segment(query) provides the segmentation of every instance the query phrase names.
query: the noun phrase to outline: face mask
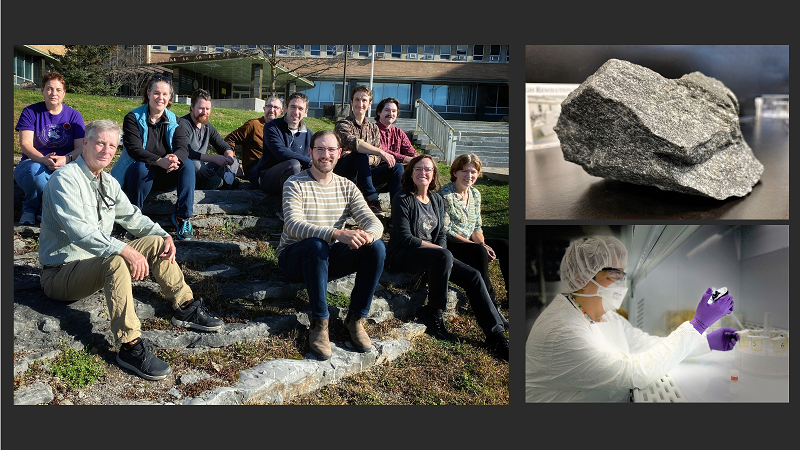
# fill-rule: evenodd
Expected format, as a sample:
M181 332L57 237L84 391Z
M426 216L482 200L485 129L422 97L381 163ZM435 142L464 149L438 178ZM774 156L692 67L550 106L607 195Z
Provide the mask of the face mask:
M602 297L602 306L605 312L617 310L620 306L628 289L624 284L624 281L618 281L607 287L602 286L593 279L590 281L598 286L597 293L595 294L581 294L573 293L572 296L591 297L599 296Z

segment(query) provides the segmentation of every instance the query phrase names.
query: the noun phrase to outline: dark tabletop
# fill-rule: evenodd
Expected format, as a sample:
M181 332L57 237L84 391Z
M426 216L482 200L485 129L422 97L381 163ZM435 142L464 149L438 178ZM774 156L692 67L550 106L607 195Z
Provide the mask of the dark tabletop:
M662 190L656 187L639 185L592 176L586 173L580 165L565 161L560 147L526 151L526 220L662 219L681 220L764 220L789 220L789 141L788 120L766 118L756 121L750 118L740 121L742 134L756 157L765 167L760 180L746 197L733 197L723 200Z

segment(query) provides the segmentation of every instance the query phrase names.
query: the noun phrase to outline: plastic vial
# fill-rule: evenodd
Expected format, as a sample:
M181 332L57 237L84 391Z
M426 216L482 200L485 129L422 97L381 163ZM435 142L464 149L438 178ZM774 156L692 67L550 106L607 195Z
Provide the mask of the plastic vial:
M731 369L730 372L730 377L731 381L738 381L739 377L739 371L736 369Z

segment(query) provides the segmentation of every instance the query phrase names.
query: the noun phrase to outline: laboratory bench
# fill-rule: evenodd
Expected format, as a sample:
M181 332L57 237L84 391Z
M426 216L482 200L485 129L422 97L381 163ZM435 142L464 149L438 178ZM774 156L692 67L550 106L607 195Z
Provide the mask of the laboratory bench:
M765 167L760 180L746 197L733 197L723 200L671 191L664 191L654 186L640 185L588 175L580 165L565 160L560 146L526 151L526 220L662 219L677 220L762 220L789 220L789 133L788 120L772 118L741 118L740 125L742 134L756 157Z
M670 371L670 374L689 403L707 402L716 403L721 402L789 402L789 376L767 376L757 375L736 367L735 360L735 351L713 351L703 355L687 358ZM738 369L738 381L731 381L731 369ZM788 352L786 356L780 356L788 359Z

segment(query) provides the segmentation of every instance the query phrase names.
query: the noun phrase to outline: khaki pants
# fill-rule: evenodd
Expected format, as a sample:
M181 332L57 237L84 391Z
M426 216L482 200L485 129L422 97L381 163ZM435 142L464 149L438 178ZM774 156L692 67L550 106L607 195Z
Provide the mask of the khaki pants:
M120 255L113 255L105 258L99 257L70 262L59 267L44 269L41 275L41 285L46 295L52 299L62 301L73 301L82 299L103 288L111 321L111 331L120 342L130 342L141 335L140 322L135 312L130 271L126 262ZM128 243L146 258L150 266L150 272L161 287L162 293L172 304L173 309L177 309L182 303L193 298L193 293L185 281L181 270L177 263L173 264L158 257L163 252L164 240L159 236L147 236Z

